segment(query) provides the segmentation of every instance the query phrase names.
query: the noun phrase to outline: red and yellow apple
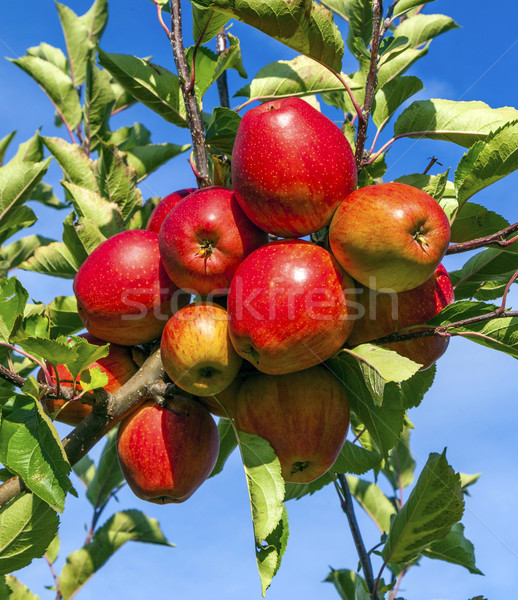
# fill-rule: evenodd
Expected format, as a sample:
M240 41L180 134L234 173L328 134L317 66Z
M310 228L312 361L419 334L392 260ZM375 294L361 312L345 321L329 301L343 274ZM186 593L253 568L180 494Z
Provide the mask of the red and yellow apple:
M249 361L260 371L271 374L283 374L301 370L317 364L329 358L343 345L350 333L353 325L351 304L355 297L355 287L350 277L344 273L328 251L312 243L300 240L283 240L270 243L258 249L245 259L238 269L231 284L228 298L229 328L231 340L237 352Z
M162 224L168 214L183 198L196 190L195 188L188 188L179 190L164 197L157 205L151 214L146 227L147 230L153 231L158 234Z
M306 370L285 375L251 375L242 385L238 395L235 420L238 430L258 435L269 442L280 461L283 478L288 482L308 483L323 475L333 465L345 442L349 424L350 412L343 386L333 373L324 366L319 365Z
M299 98L286 98L267 102L247 112L239 125L232 155L232 181L237 200L244 211L251 220L264 230L282 237L298 237L312 233L329 224L338 205L357 186L357 171L353 154L348 142L338 126L304 100Z
M179 503L188 499L209 476L217 459L219 448L219 439L217 427L208 410L200 402L181 396L175 396L167 399L164 406L160 406L153 401L147 401L121 422L117 436L117 455L122 472L133 493L141 499L160 504L169 503Z
M211 396L219 393L229 386L238 373L242 363L242 359L233 348L228 332L228 315L226 310L217 304L206 302L196 302L181 309L170 318L166 325L161 338L161 358L166 372L175 384L182 389L196 396Z
M332 253L343 268L355 279L369 288L387 292L403 292L419 286L429 278L441 262L450 241L450 227L448 219L440 205L430 196L423 191L403 183L384 183L361 188L348 195L337 209L330 226L329 241Z

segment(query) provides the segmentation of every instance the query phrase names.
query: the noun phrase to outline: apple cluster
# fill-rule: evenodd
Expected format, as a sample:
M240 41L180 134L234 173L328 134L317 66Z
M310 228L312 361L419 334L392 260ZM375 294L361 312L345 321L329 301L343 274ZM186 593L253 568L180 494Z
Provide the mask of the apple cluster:
M231 165L233 190L220 187L180 190L161 200L144 230L124 231L105 241L90 254L77 273L74 284L79 314L89 334L112 344L109 358L118 385L135 372L120 366L124 348L160 339L162 363L179 392L160 406L150 399L122 422L118 435L118 456L123 473L136 496L155 502L182 502L209 476L218 454L218 432L210 413L233 419L237 429L266 438L278 456L285 481L308 483L328 471L344 444L349 424L349 408L343 385L324 363L344 346L371 341L400 329L424 323L454 299L450 278L440 263L450 240L449 221L439 204L425 192L402 183L383 183L357 189L356 159L340 128L301 98L287 98L262 104L244 114L236 136ZM430 337L387 346L427 368L446 350L447 339Z

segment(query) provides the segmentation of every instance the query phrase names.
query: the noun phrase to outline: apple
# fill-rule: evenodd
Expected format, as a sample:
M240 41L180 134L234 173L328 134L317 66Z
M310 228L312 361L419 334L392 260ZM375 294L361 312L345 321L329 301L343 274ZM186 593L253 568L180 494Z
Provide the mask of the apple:
M170 318L163 331L160 350L165 371L177 386L188 392L197 396L213 396L228 387L239 371L243 360L234 349L228 334L228 315L226 310L220 306L211 302L196 302L181 309Z
M93 362L88 368L99 367L101 371L107 375L108 381L104 388L108 393L113 393L131 378L137 372L138 367L133 360L131 350L127 347L111 344L108 355ZM45 411L50 415L56 415L55 420L74 426L83 420L93 409L90 405L77 401L67 401L63 399L58 399L43 397L42 404ZM47 368L50 372L53 384L57 385L56 370L61 387L73 388L72 375L65 365L58 365L55 370L51 364L47 362ZM104 345L104 341L86 333L79 336L85 339L91 344ZM44 381L43 371L39 369L37 376L38 381ZM81 388L78 377L76 381L76 388L79 392Z
M131 230L119 233L103 242L89 255L76 274L73 286L77 301L79 315L88 331L93 335L109 342L124 345L133 345L149 342L159 337L167 321L176 309L186 304L188 299L169 279L160 259L158 236L155 232L144 230Z
M272 375L260 374L249 377L241 386L237 401L235 422L238 430L258 435L270 443L281 464L282 474L285 481L299 483L310 483L328 471L335 461L345 442L350 420L350 410L342 384L328 368L319 365L306 370L285 375Z
M358 302L363 308L363 316L356 322L352 332L348 339L348 345L357 345L377 339L406 328L425 323L454 301L454 292L450 278L444 266L440 264L433 275L424 283L414 289L396 294L386 294L363 288L358 295ZM408 341L384 344L384 346L422 365L421 370L427 369L446 351L449 339L438 336L431 336Z
M321 247L309 242L291 239L272 242L256 250L245 259L236 272L231 284L228 298L229 330L232 342L237 352L262 372L272 374L283 374L301 370L323 362L337 352L347 339L353 326L351 305L355 297L355 287L350 277L344 273L328 251Z
M197 401L181 396L174 396L166 400L164 406L160 406L153 401L147 401L121 422L117 436L117 455L122 472L129 486L135 495L144 500L160 504L182 502L188 499L209 476L216 462L219 449L218 429L208 410Z
M160 251L165 268L170 278L178 287L203 296L218 296L226 294L232 278L238 266L247 255L260 246L267 242L267 235L249 220L239 206L232 191L222 187L213 186L196 191L185 198L169 213L162 225L159 237Z
M153 231L158 234L164 220L169 213L183 198L196 190L195 188L188 188L179 190L164 197L157 205L151 214L146 227L147 230Z
M333 122L301 98L285 98L267 102L246 112L239 126L233 150L231 169L233 185L237 200L248 217L262 229L281 237L298 237L312 233L328 225L338 205L357 186L357 170L351 147L342 132Z
M330 226L329 241L331 250L342 267L355 279L369 288L389 292L403 292L419 286L429 278L441 262L450 241L450 227L448 219L438 202L423 191L403 183L385 183L359 188L344 199L336 211Z

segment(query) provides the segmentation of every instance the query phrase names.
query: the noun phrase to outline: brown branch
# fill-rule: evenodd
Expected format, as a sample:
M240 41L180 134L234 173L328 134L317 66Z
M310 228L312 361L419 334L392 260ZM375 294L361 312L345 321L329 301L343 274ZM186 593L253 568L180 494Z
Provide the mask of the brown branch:
M511 239L504 239L510 234L518 231L518 222L507 227L502 230L490 235L466 242L456 244L452 244L448 247L446 255L459 253L471 250L490 245L495 245L499 247L506 247L518 241L518 236Z
M220 106L229 108L230 106L228 83L227 72L223 71L217 80L217 86ZM216 40L216 47L218 56L222 54L227 48L227 39L225 27L223 27L217 35Z
M191 75L189 71L185 54L182 35L181 4L181 0L170 0L171 14L171 44L180 82L180 86L184 100L193 146L194 160L196 165L196 169L199 174L198 183L198 187L207 187L212 185L209 173L209 168L205 145L205 141L204 128L194 88L190 90L190 83Z
M375 0L372 4L372 36L370 65L365 88L365 98L362 113L363 119L359 120L357 133L355 158L358 171L362 169L364 165L364 148L367 135L367 129L374 96L375 89L377 84L377 74L378 52L380 42L382 37L380 29L383 11L383 4L382 0Z
M104 399L96 403L91 413L74 429L62 440L66 455L71 465L79 461L108 431L128 414L135 409L147 398L166 393L167 385L164 381L164 371L158 349L148 358L136 374L126 383L113 394L104 394ZM4 505L26 489L20 477L13 477L0 486L0 506Z

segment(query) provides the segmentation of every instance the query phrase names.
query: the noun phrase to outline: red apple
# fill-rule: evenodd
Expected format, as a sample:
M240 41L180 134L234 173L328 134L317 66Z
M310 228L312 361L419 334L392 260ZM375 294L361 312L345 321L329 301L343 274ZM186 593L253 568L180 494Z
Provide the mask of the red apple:
M402 183L384 183L358 189L345 198L334 215L329 232L330 248L340 265L355 279L369 288L387 292L403 292L414 288L425 282L437 268L445 253L450 239L450 227L448 219L439 204L431 196L416 188Z
M349 144L342 132L333 122L301 98L286 98L267 102L247 112L239 125L232 155L232 181L237 200L250 219L265 231L284 237L296 237L310 234L329 224L338 205L357 186L357 173L354 157Z
M229 386L238 373L242 363L242 359L233 348L228 332L228 315L226 310L220 306L209 302L197 302L182 308L170 318L166 325L161 338L161 354L162 362L167 374L177 386L194 395L201 396L211 396L219 393Z
M183 198L196 190L195 188L189 188L185 189L182 189L165 196L157 205L151 214L145 229L159 233L162 224L168 214Z
M261 436L269 442L279 459L285 481L300 483L309 483L324 474L333 465L345 442L349 424L349 405L342 385L332 372L322 365L302 371L280 376L260 374L248 378L240 388L236 409L236 425L238 429Z
M283 240L270 243L253 252L239 267L231 284L228 299L229 329L232 342L237 352L264 373L281 374L297 371L313 366L329 358L344 344L353 326L350 303L355 299L355 288L351 279L340 268L329 252L313 243L300 240Z
M219 439L217 427L208 410L199 402L180 396L176 396L167 399L165 407L158 406L154 401L147 401L120 423L117 438L117 453L122 472L131 490L141 499L160 504L182 502L189 498L211 473L217 459L219 448Z
M414 289L396 294L386 294L363 288L358 295L358 301L363 308L363 316L356 322L348 341L348 345L357 345L383 337L402 329L425 323L436 315L446 306L454 301L454 292L449 275L442 263L427 281ZM446 351L449 339L438 336L431 336L408 341L385 344L384 346L422 365L421 371L428 368Z
M105 241L92 252L80 268L74 280L74 290L77 300L79 315L88 331L93 335L107 341L123 345L133 345L149 342L159 337L168 319L179 306L183 306L188 300L185 294L179 292L175 285L169 279L163 267L159 252L158 235L154 232L143 230L132 230L119 233Z
M159 236L161 256L167 273L177 286L203 296L226 295L232 278L237 268L244 258L254 250L267 242L267 236L248 219L239 206L232 191L222 187L209 187L190 194L177 205L164 221Z
M103 388L111 394L125 383L139 370L133 359L131 349L111 343L108 355L99 359L91 364L89 368L99 367L101 371L107 375L108 382ZM50 416L56 413L55 420L71 425L76 425L90 413L92 409L90 405L77 401L68 401L44 397L42 401L43 408ZM56 369L61 387L73 388L73 379L69 370L63 365L58 365ZM107 343L87 333L79 336L86 339L90 344L101 345ZM54 367L47 362L47 367L51 375L53 384L57 383ZM39 381L43 381L43 374L40 368L37 377ZM76 383L76 388L79 392L81 388L78 377Z

